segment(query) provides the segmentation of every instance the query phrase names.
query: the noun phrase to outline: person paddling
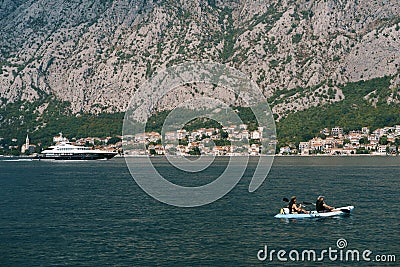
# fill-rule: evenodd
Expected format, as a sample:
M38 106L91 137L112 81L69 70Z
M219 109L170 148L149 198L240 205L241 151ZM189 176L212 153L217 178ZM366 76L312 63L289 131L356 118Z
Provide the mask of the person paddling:
M301 204L299 207L297 204L297 200L296 196L292 196L288 206L290 215L291 214L298 214L303 213L308 214L309 212L301 208Z
M329 212L334 210L334 207L328 206L324 201L325 197L321 195L322 196L319 196L316 202L316 208L317 212Z

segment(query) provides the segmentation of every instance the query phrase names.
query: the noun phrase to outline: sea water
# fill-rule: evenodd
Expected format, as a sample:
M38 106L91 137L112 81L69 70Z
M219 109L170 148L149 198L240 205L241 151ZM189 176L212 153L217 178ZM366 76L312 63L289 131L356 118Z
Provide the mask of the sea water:
M283 250L290 265L319 265L313 260L298 261L287 258L290 251L314 250L318 252L329 248L338 250L338 240L346 240L346 249L363 251L370 250L373 255L397 255L397 264L400 259L399 190L400 157L277 157L266 180L256 192L249 193L248 188L257 160L252 158L243 178L232 191L214 203L196 208L178 208L161 203L146 194L133 180L123 158L117 158L107 161L57 162L0 160L0 266L48 266L52 265L77 266L268 266L284 264L274 255L262 262L263 251L267 246L268 252ZM334 206L355 205L355 210L351 216L313 220L280 220L273 217L285 203L281 200L296 195L299 201L315 202L317 195L325 195L327 204ZM154 158L153 163L161 174L174 183L187 186L197 186L211 182L226 168L228 158L217 158L213 165L201 173L188 174L173 167L163 158ZM364 266L366 262L331 260L325 256L323 265L339 266L349 264ZM142 159L138 158L134 168L143 168ZM311 204L305 209L313 209ZM372 265L385 265L368 262Z

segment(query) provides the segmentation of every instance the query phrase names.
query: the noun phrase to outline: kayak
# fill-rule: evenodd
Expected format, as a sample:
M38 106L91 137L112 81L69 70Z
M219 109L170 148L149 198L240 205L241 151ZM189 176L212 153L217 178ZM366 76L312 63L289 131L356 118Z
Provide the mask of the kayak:
M288 208L282 208L280 213L274 216L276 218L289 219L293 219L314 218L321 218L339 216L348 215L353 211L354 207L355 206L344 206L346 207L335 208L333 211L329 212L322 212L312 211L308 214L290 214Z

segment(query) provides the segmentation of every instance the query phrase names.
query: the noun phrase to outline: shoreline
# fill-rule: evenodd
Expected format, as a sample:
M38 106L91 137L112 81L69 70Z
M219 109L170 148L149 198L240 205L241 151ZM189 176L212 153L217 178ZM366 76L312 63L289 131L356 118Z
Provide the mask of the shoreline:
M274 156L283 157L395 157L400 156L400 154L398 155L389 155L371 154L362 154L344 155L335 155L325 154L307 155L282 155L278 154Z
M336 158L345 157L399 157L400 155L381 155L367 154L345 155L283 155L278 154L274 155L221 155L216 155L218 156L210 155L203 155L203 157L252 157L250 158L257 157L311 157L332 157ZM153 158L164 157L168 157L165 155L158 155L154 156L146 155L125 155L121 156L116 156L113 158L143 158L148 157ZM8 158L29 159L33 159L36 157L34 156L20 156L4 155L0 155L0 158ZM186 155L182 157L199 157L201 156L190 155ZM167 156L170 157L180 157L182 156L172 155Z

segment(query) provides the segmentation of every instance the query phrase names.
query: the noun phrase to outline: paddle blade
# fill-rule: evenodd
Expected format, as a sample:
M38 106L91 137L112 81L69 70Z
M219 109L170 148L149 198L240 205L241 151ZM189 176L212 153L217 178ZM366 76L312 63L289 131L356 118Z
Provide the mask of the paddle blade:
M284 203L285 202L289 202L289 199L287 198L283 198Z

